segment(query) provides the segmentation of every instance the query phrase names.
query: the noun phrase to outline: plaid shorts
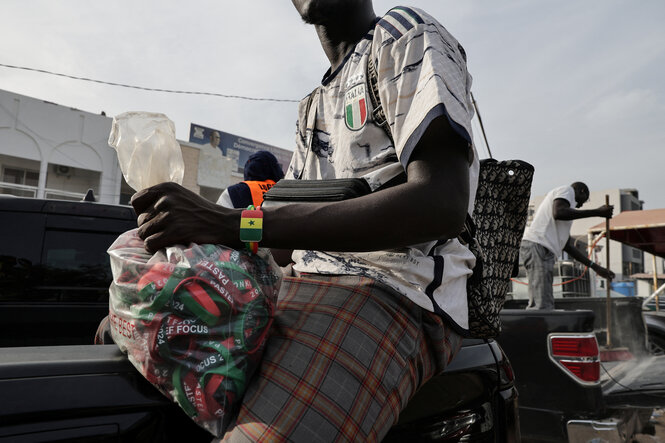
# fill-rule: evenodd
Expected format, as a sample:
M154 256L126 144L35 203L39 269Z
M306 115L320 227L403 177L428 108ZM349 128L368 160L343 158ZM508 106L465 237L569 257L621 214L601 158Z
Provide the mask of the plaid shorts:
M461 337L442 321L440 317L419 307L405 297L371 279L354 276L334 276L306 275L299 278L284 278L274 323L261 366L249 387L235 423L223 440L228 442L265 441L321 442L326 441L379 441L384 437L412 396L423 383L446 367L461 346Z

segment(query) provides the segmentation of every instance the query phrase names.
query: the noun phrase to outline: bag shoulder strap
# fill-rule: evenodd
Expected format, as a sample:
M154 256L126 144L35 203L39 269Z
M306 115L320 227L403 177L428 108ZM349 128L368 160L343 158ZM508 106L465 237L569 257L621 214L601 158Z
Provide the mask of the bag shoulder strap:
M366 68L366 76L369 87L369 96L372 107L372 117L375 124L382 128L393 146L395 146L395 142L380 99L378 83L378 74L372 51L372 42L370 39L369 48L369 53ZM388 188L407 181L406 173L400 173L381 186L379 190Z
M321 86L316 86L308 96L307 99L306 107L305 111L304 120L305 125L308 125L307 124L309 117L310 110L313 100L314 95L316 94L320 87Z
M305 165L309 154L310 149L311 151L311 144L309 138L313 137L313 127L308 135L307 130L308 130L307 125L308 125L310 112L314 97L317 93L320 87L321 86L316 86L308 96L305 109L304 121L305 127L305 135L306 139L305 144L307 148L305 160ZM297 179L301 179L304 172L304 166L297 178Z
M372 43L370 40L369 54L366 66L366 76L369 87L369 95L373 110L372 111L372 116L375 123L376 124L383 129L393 145L395 145L393 137L382 105L380 99L378 83L378 74L372 51Z

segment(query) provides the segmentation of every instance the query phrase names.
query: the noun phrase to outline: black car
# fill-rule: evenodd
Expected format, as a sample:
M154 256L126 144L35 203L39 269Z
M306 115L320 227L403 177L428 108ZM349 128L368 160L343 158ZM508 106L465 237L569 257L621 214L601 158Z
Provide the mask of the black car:
M94 334L101 319L108 314L108 288L112 279L107 250L119 234L137 226L132 207L83 202L52 201L0 196L0 399L0 439L27 441L210 441L211 437L139 374L115 345L93 345ZM517 393L510 364L498 343L492 340L465 339L459 353L447 369L424 385L402 413L385 441L461 441L498 442L520 440L517 406Z

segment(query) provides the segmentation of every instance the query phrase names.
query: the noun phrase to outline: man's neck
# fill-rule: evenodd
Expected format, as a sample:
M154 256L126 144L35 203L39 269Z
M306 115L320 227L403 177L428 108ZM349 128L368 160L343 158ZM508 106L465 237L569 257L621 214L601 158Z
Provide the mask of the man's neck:
M320 41L324 51L331 64L331 72L338 68L342 63L347 54L368 31L371 27L376 17L370 3L369 2L368 6L344 18L344 21L333 22L315 26Z

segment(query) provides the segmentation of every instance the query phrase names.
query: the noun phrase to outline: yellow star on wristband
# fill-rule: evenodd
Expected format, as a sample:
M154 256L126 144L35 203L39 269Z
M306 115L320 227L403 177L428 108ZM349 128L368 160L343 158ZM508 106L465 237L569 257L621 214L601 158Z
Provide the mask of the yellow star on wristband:
M250 205L247 210L243 210L241 214L240 229L239 237L241 241L247 243L247 246L250 251L256 253L258 249L258 242L262 241L263 221L263 212L259 209L254 209L254 206Z

